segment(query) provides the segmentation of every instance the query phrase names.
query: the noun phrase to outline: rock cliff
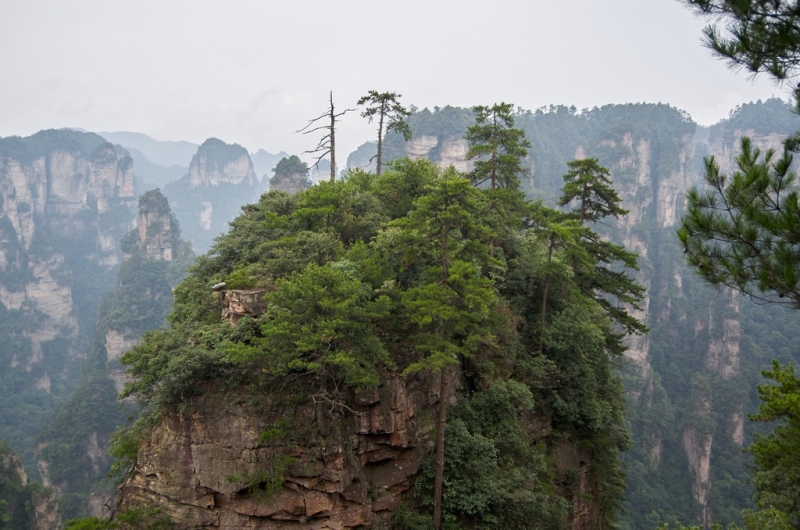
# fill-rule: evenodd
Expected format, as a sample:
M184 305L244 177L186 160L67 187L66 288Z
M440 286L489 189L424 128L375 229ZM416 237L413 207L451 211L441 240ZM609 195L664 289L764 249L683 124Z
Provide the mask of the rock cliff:
M237 215L241 206L256 200L262 191L262 187L256 175L253 164L246 149L237 144L228 144L212 137L205 141L198 149L191 161L188 174L179 180L165 186L164 192L176 217L184 229L184 237L191 242L194 249L199 252L207 251L215 237L224 232L228 223Z
M359 395L348 406L322 402L297 408L292 418L271 418L242 399L209 395L192 400L183 413L174 412L166 415L141 448L134 468L117 493L117 512L153 503L182 528L337 529L373 526L380 522L387 523L432 447L427 434L433 425L417 413L430 407L437 398L429 392L424 380L391 378L374 391ZM266 492L266 485L278 478L278 487ZM264 403L267 412L275 403Z
M25 469L21 460L2 443L0 443L0 496L3 518L0 522L7 528L27 528L39 530L60 530L62 526L55 494L53 489L30 487Z
M132 163L126 152L115 148L97 135L67 130L49 130L24 138L13 137L0 139L0 311L3 315L0 327L0 404L0 439L8 439L19 452L30 472L34 472L33 439L39 427L76 386L80 377L80 365L87 352L81 340L92 333L100 293L112 287L114 270L122 258L117 242L120 236L132 226L134 198ZM22 417L15 413L21 406L28 412ZM53 394L43 402L41 394Z

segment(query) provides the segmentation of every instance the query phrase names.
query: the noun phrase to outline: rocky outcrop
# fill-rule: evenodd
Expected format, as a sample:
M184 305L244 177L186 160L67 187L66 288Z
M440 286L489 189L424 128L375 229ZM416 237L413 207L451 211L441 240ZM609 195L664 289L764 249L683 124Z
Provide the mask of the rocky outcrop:
M208 186L217 187L222 184L253 186L258 181L252 162L246 149L236 144L227 144L215 138L210 138L201 145L191 161L189 171L189 187Z
M49 488L29 487L28 478L21 460L13 453L6 451L4 447L0 446L0 476L3 480L0 489L0 498L5 501L3 514L9 519L4 524L20 524L19 528L33 528L37 530L58 530L62 528L55 491Z
M195 251L202 253L207 251L216 236L221 235L228 227L228 222L234 219L240 210L241 206L257 200L263 189L256 175L253 164L246 149L238 144L228 144L215 138L207 140L199 147L190 164L189 173L179 180L166 185L163 190L164 194L169 200L170 206L182 229L184 239L190 241Z
M426 135L413 138L404 144L405 156L413 160L417 160L421 158L428 158L442 168L454 166L457 171L468 172L472 170L472 163L466 159L469 148L467 140L459 136L446 136L442 137Z
M138 240L135 249L143 254L146 259L162 261L171 261L178 256L180 241L180 232L177 221L171 212L167 199L156 189L147 192L139 198L139 213L137 230Z
M227 396L203 396L186 405L184 412L167 413L140 450L135 466L122 485L116 497L118 512L151 503L183 528L344 529L385 524L400 503L402 493L409 489L424 458L433 448L428 435L434 425L431 414L418 415L419 410L430 410L438 398L429 391L430 383L422 378L404 379L391 376L380 388L359 394L345 404L326 392L318 395L314 403L297 408L290 425L268 420L269 412L256 412L242 400L236 401ZM270 491L265 485L278 484Z
M310 187L312 183L307 174L303 172L288 172L281 174L277 174L270 179L270 190L281 190L291 194L297 193Z
M261 289L244 290L232 289L224 291L223 300L223 309L221 317L221 322L228 322L234 325L244 316L248 316L255 317L262 314L266 309L266 304L263 297L267 290Z

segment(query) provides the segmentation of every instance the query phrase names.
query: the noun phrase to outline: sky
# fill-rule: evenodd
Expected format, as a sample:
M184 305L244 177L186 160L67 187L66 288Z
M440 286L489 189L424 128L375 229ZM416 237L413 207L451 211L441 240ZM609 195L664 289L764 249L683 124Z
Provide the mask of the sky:
M709 125L726 117L737 104L775 96L786 98L790 88L729 68L701 45L701 29L710 21L698 19L677 0L402 0L250 0L140 0L123 2L104 0L0 0L0 136L25 136L46 128L76 127L92 131L138 131L160 140L187 140L198 144L211 136L255 150L296 153L315 148L317 138L294 132L325 111L330 90L338 108L350 108L370 90L398 92L408 107L467 106L508 102L528 110L558 103L584 109L611 103L663 102L685 110L700 124ZM376 138L376 128L354 111L343 118L336 132L340 160L362 143Z

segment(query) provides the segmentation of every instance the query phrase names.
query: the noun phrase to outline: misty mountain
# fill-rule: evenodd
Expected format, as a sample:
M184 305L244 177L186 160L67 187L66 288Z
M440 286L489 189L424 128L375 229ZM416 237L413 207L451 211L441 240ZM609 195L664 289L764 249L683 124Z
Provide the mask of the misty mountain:
M263 149L260 149L254 153L249 154L256 174L263 183L267 183L274 173L274 168L281 159L290 157L288 153L281 151L277 154L275 154L268 152Z
M198 148L198 144L185 141L163 141L157 140L143 133L122 131L118 132L102 132L98 133L108 141L115 144L119 144L126 148L138 150L150 161L165 167L175 166L187 167Z

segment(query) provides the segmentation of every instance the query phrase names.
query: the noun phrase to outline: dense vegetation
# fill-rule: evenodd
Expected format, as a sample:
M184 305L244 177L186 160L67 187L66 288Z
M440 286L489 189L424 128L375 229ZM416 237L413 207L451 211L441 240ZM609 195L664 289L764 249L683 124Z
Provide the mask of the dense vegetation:
M146 407L135 425L117 434L113 453L123 460L135 456L137 441L162 413L198 394L236 388L256 394L274 389L273 382L291 380L298 387L297 398L327 391L334 382L352 389L374 386L387 372L408 373L458 369L465 383L446 429L444 527L539 527L539 520L559 528L578 494L575 469L558 468L553 455L555 445L568 443L591 456L595 489L593 501L606 525L613 521L624 491L619 454L629 443L623 419L624 399L619 381L613 373L622 351L613 310L597 301L591 272L607 265L586 251L594 233L572 216L519 200L505 215L489 215L490 198L455 170L441 171L428 161L397 160L380 177L356 170L340 181L322 183L294 196L274 190L247 207L206 256L201 256L177 291L169 328L145 334L141 344L122 357L133 378L123 395L134 396ZM220 306L209 287L223 280L245 287L266 286L269 311L255 319L243 319L237 327L219 323ZM403 528L422 528L430 518L434 463L430 462L397 522ZM519 422L525 416L543 424L542 432L532 432ZM547 240L554 232L566 234L562 244L548 248ZM544 316L542 301L545 282L550 293ZM462 474L464 465L475 471L468 479Z

